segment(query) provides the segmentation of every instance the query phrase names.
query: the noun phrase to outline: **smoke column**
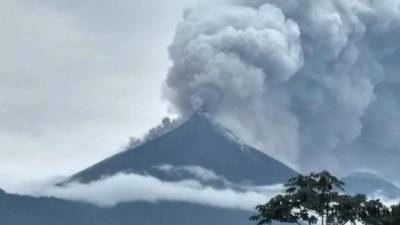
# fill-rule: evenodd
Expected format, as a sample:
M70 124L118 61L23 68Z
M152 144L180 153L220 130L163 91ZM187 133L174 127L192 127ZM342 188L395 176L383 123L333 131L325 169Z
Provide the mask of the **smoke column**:
M388 177L397 179L392 171L400 157L400 86L399 82L400 38L400 0L291 0L279 1L257 0L237 0L233 2L214 6L191 8L184 12L183 19L177 28L175 38L169 49L170 57L173 63L166 80L164 93L174 109L183 116L188 115L200 107L234 132L246 142L279 159L303 171L326 168L338 173L364 167L373 168Z

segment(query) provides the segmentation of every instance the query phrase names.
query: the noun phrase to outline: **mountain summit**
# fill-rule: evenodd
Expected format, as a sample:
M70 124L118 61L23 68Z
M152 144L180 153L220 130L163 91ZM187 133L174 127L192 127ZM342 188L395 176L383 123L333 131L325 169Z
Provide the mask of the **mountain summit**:
M70 180L78 180L82 182L88 182L100 179L101 177L108 176L121 172L145 174L149 174L157 177L161 179L167 178L156 168L163 165L174 166L197 166L210 170L232 182L237 183L251 183L257 185L275 184L285 182L289 178L298 174L295 171L273 158L247 145L240 143L236 137L226 129L219 125L203 113L195 113L177 128L165 134L139 146L129 149L96 164L74 175Z
M386 180L378 174L372 172L364 171L357 171L343 178L343 180L346 184L345 188L346 192L354 194L356 193L360 193L368 195L378 195L392 199L400 197L400 188L394 184Z

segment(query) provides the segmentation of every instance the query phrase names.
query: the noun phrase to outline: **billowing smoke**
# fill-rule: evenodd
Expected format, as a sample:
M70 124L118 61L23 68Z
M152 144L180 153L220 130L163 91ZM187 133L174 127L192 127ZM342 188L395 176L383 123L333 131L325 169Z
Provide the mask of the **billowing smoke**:
M182 21L177 28L175 38L169 50L173 65L170 70L165 85L165 95L180 114L187 115L200 108L210 114L250 144L283 161L304 171L326 168L340 174L346 170L368 167L393 178L392 171L400 156L400 141L398 137L400 124L400 80L399 76L400 42L400 0L328 0L322 1L302 0L271 1L267 0L236 0L230 3L209 7L199 7L186 10Z
M143 138L141 138L131 137L129 141L128 146L124 147L127 149L134 148L142 144L150 141L165 134L181 125L185 120L182 118L170 119L169 117L165 117L161 122L161 124L151 129L145 134Z

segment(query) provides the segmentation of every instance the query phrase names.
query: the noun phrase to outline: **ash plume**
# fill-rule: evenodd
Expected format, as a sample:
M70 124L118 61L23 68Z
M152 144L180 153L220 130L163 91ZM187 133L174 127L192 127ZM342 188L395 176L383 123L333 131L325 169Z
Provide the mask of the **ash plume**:
M165 134L181 125L185 120L182 118L171 119L168 117L166 117L162 119L161 123L148 131L142 138L130 137L129 143L128 144L125 148L127 149L134 148L140 145L150 141Z
M304 171L326 168L338 173L368 166L386 176L397 179L392 171L400 156L400 139L396 137L399 132L400 120L399 64L400 48L400 0L328 0L324 1L302 0L275 1L263 0L236 0L229 3L192 8L185 11L181 22L177 28L174 40L169 49L170 57L173 63L166 80L164 93L174 109L183 116L188 115L200 107L248 143L277 158Z

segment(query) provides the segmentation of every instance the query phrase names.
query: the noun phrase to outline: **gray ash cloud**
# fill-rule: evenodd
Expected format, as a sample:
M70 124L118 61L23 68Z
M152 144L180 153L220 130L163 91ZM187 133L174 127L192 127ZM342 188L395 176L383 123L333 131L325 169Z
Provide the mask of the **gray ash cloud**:
M324 167L340 173L367 166L395 179L392 172L400 156L400 139L396 138L400 124L400 100L398 71L399 67L397 61L400 55L400 0L329 0L323 1L301 0L279 1L255 0L238 0L234 2L208 7L199 7L186 10L183 19L176 29L175 38L169 50L173 65L170 70L165 85L164 94L176 111L185 116L200 107L233 131L248 143L254 145L267 153L304 171L315 170Z

